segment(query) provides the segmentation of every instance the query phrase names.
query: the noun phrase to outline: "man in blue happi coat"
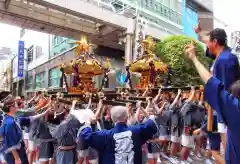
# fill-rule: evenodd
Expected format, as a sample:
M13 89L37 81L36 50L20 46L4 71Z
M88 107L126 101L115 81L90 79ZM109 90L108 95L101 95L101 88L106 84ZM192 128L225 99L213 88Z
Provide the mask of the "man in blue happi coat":
M211 68L211 70L212 74L224 84L225 89L229 90L229 88L235 81L239 79L240 74L239 69L239 64L238 59L234 54L233 55L231 50L227 45L227 37L226 33L223 29L219 29L217 28L213 30L207 35L203 38L203 36L201 36L201 29L199 23L196 29L195 27L195 30L197 33L205 43L207 46L206 56L207 56L211 58L216 60L215 61ZM226 144L226 134L225 136L227 129L226 122L224 116L218 114L217 116L218 126L218 132L222 134L222 140L225 148Z
M204 82L206 85L204 91L204 98L217 113L218 115L222 116L223 119L224 117L224 122L227 126L228 127L227 134L227 145L226 149L225 158L226 164L239 164L240 162L240 146L239 142L240 138L240 131L239 127L240 123L240 106L239 99L235 97L226 90L226 86L224 86L225 83L220 81L220 80L213 76L199 61L196 56L196 51L195 44L191 43L185 47L185 50L188 55L188 56L193 62L199 73L201 78ZM232 66L230 67L225 65L225 69L229 71L231 71ZM223 56L226 58L229 58L224 54ZM231 74L233 73L231 72L225 72Z
M207 43L208 48L210 53L216 56L216 58L215 62L212 67L212 70L213 76L220 80L224 85L224 89L228 90L233 83L238 80L240 75L239 68L239 64L238 59L236 55L232 54L231 50L227 45L227 37L226 32L222 29L217 29L219 28L212 30L209 34L209 39ZM218 131L221 133L226 133L226 127L225 129L226 122L224 116L220 115L218 115Z
M78 137L84 142L99 152L99 164L142 164L142 146L146 141L150 140L157 131L157 127L155 123L155 119L154 116L150 116L149 120L143 124L139 124L134 126L127 127L127 108L122 106L116 106L111 109L111 117L114 123L115 123L115 127L109 130L105 130L94 132L92 131L91 126L86 123L80 128L80 133ZM86 116L85 119L86 121Z

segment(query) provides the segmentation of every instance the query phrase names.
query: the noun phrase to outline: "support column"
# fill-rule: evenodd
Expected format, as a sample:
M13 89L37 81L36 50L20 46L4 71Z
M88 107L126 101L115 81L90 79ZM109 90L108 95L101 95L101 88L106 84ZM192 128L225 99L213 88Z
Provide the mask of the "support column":
M49 70L46 66L45 71L45 75L44 79L45 77L44 88L48 89L49 87Z
M16 85L16 96L19 96L19 84L20 80L18 79L16 83L17 87Z
M128 27L126 32L125 43L125 59L128 63L129 65L132 62L133 58L133 38L135 26L135 20L130 18L128 19L129 23L128 21Z
M34 73L33 72L34 71L35 72L35 68L34 70L33 69L31 73L33 74L32 75L33 82L32 85L32 90L35 90L36 86L36 80L35 82L36 77L36 73Z
M133 56L132 49L133 51L132 43L133 39L133 35L129 34L126 35L125 51L125 61L127 61L127 65L128 64L132 63L133 58L132 54Z

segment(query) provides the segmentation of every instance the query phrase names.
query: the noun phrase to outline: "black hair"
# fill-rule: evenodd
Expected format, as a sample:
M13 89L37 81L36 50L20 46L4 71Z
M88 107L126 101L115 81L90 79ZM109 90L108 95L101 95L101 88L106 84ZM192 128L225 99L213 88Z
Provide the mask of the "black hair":
M39 95L43 93L41 91L37 91L37 95Z
M1 92L0 93L0 101L1 101L7 97L10 93L11 92L3 91Z
M224 29L217 28L213 30L209 33L210 39L210 41L214 41L212 40L216 39L217 43L221 46L227 47L227 35Z
M12 100L9 100L5 101L3 106L2 109L3 112L8 113L10 112L10 107L14 105L15 105L15 101L11 99Z

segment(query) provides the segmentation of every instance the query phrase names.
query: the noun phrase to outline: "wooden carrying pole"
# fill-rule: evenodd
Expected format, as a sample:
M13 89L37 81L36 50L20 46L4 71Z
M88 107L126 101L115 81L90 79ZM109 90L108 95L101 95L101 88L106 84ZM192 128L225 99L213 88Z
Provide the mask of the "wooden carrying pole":
M205 103L207 104L205 105L207 109L208 118L207 125L207 130L211 132L213 131L213 111L209 104Z

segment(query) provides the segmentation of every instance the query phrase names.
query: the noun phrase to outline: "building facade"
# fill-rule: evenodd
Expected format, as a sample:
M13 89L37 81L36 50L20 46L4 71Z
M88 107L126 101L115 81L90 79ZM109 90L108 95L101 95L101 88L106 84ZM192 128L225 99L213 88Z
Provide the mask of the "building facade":
M65 63L70 63L70 61L76 58L74 40L67 38L52 35L33 31L27 29L22 36L21 40L25 41L25 69L24 78L17 78L17 69L18 63L17 54L12 60L13 65L12 68L13 72L12 73L14 82L13 83L13 95L25 95L25 93L31 93L35 91L44 89L53 90L60 90L60 83L61 73L59 67L60 64ZM114 49L102 46L99 46L96 50L97 58L104 61L107 57L111 59L112 67L117 68L121 68L124 64L123 57L124 59L124 51ZM110 87L112 88L116 87L115 77L110 75ZM102 77L100 76L95 78L96 86L100 86ZM71 84L71 77L68 77L69 84ZM35 39L40 38L42 39Z

